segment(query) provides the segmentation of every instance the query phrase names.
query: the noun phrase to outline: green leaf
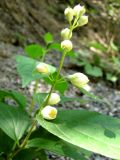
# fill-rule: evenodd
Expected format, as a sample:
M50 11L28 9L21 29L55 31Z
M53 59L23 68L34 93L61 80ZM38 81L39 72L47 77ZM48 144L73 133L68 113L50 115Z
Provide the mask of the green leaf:
M57 50L57 51L61 52L62 51L61 46L59 43L52 43L51 45L50 43L49 49Z
M45 34L43 38L45 39L43 40L47 43L45 44L48 44L53 42L53 35L52 34L48 32L48 33Z
M41 151L36 151L35 149L31 148L29 149L25 149L18 153L13 159L14 160L31 160L39 158L39 160L47 160L47 156L43 150Z
M40 79L44 77L44 76L48 76L49 75L44 75L39 73L36 71L35 71L37 63L38 64L42 63L44 62L40 62L30 58L23 56L16 56L17 66L17 70L22 80L22 86L24 87L28 85L31 81ZM56 71L55 67L54 67L50 65L48 65L50 71L48 72L50 73L54 73Z
M65 90L67 90L68 86L68 84L66 80L60 75L56 84L55 89L57 90L62 94L64 94ZM54 84L54 81L56 77L57 73L58 72L56 72L52 74L48 77L44 77L44 80L48 83L52 85Z
M96 77L102 77L103 75L103 73L100 67L94 66L93 66L90 64L86 64L85 66L85 70L86 74Z
M74 102L72 101L77 101L81 103L82 104L86 103L87 100L83 100L83 98L73 97L67 97L63 95L59 96L61 97L61 99L60 103L72 102L70 101Z
M25 47L25 51L28 55L30 57L36 59L42 57L45 53L45 49L41 46L37 44L33 44L29 45Z
M0 102L0 128L11 138L16 141L17 141L21 138L28 127L30 122L29 118L26 112L25 112L19 108L12 107Z
M55 89L58 90L61 94L65 94L63 93L67 90L68 86L68 82L61 76L59 77L61 78L60 81L56 84Z
M14 142L10 137L9 137L0 129L0 152L7 153L9 153L11 150L13 146Z
M36 148L48 150L54 152L56 154L64 156L70 157L76 160L81 159L81 160L85 160L85 157L81 155L86 155L87 153L87 156L91 154L89 152L85 150L75 146L67 142L66 142L50 133L45 130L41 128L37 131L37 135L36 137L36 134L35 133L35 138L33 138L29 140L27 146L26 146L27 148L34 147ZM40 138L36 138L38 136Z
M106 79L112 82L116 82L118 78L116 78L118 77L110 73L106 73Z
M4 101L2 100L6 98L11 98L17 102L19 106L20 107L24 109L26 106L26 99L21 93L14 91L0 90L0 101Z
M68 56L70 56L68 57L75 59L73 58L78 58L75 56L79 53L76 53L76 52L72 50L73 51L68 52L67 55Z
M46 97L48 93L38 93L34 95L34 99L36 103L40 105L41 104L42 104Z
M36 61L30 58L22 56L16 56L17 66L17 70L22 80L22 86L24 87L28 85L31 81L42 78L42 75L38 73L34 72L36 67Z
M109 117L111 116L102 115L96 112L92 112L85 110L58 110L58 115L56 119L51 121L48 121L39 116L37 116L37 120L40 125L51 133L68 142L72 144L90 151L95 152L108 157L116 159L120 159L120 119Z

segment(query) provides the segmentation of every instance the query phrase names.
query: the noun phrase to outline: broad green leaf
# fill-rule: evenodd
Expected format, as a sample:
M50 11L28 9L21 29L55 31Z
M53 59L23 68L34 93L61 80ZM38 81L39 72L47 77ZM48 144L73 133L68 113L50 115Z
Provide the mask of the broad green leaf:
M67 97L63 95L59 96L61 97L61 99L60 103L72 102L70 101L74 102L72 101L77 101L81 103L82 104L86 103L88 101L83 99L84 98L72 97Z
M51 45L50 43L49 49L57 50L57 51L61 52L62 51L61 46L59 43L52 43Z
M116 159L120 159L120 119L109 117L111 116L102 115L96 112L92 112L85 110L58 110L58 115L56 119L51 121L44 120L41 116L37 116L37 119L40 125L51 133L68 142L72 144L85 149L112 158Z
M43 78L44 76L48 76L46 75L45 75L38 73L35 71L37 63L38 65L38 63L42 63L44 62L40 62L30 58L23 56L16 56L17 66L17 70L22 80L22 86L24 87L28 85L31 81ZM54 67L50 65L48 65L50 72L48 73L54 73L56 71L55 67Z
M39 158L39 160L47 160L47 156L45 152L43 150L39 151L34 150L36 149L31 148L29 149L25 149L18 153L13 159L14 160L31 160Z
M86 65L86 62L83 60L80 61L80 60L76 62L77 64L77 66L82 66Z
M116 78L118 77L110 73L106 73L106 79L113 82L116 82L118 78Z
M36 103L37 102L39 105L42 104L46 97L48 93L38 93L34 95L34 99Z
M65 90L66 91L68 87L68 83L62 76L58 76L60 77L60 79L57 83L55 87L56 91L57 90L62 94L64 94Z
M89 75L96 77L102 77L103 75L103 73L100 67L94 66L90 65L92 64L89 64L85 65L85 72Z
M0 156L0 160L3 160L3 157L1 157L2 156L4 156L4 152L2 152L1 151Z
M41 149L43 149L54 152L56 154L64 156L70 157L76 160L81 159L81 160L85 160L85 157L81 155L87 155L87 156L91 154L89 152L85 150L75 146L69 143L64 141L56 136L55 136L52 134L48 132L43 129L40 128L37 132L37 137L35 133L35 137L29 140L27 146L25 147L29 148L33 147ZM40 138L35 138L38 137Z
M42 78L42 75L38 73L34 72L36 67L36 61L30 58L23 56L16 56L17 66L17 70L22 80L22 86L24 87L28 85L31 81Z
M0 90L0 101L3 101L4 98L11 98L17 102L19 106L20 107L24 109L26 106L26 98L20 93L12 90L10 91L4 90Z
M77 58L77 54L79 53L76 53L76 52L72 50L73 51L68 52L67 55L68 56L71 58Z
M7 153L9 153L11 150L13 146L14 142L10 137L9 137L0 129L0 152Z
M39 158L38 156L39 160L48 160L48 157L45 150L44 151L43 149L39 151Z
M29 45L25 47L25 51L28 55L30 57L36 59L42 57L45 53L45 49L40 45L36 44L33 44Z
M48 32L48 33L45 34L43 38L45 39L43 40L47 43L45 44L48 44L53 42L53 35L52 34Z
M16 141L17 141L22 137L29 125L30 121L28 116L26 112L25 112L21 109L17 107L12 107L0 102L0 128L11 138Z
M68 86L68 84L66 80L60 75L56 84L55 89L57 90L62 94L64 94L65 90L67 90ZM48 83L52 85L54 84L54 81L56 77L57 73L58 72L56 72L52 74L48 77L44 77L44 80Z

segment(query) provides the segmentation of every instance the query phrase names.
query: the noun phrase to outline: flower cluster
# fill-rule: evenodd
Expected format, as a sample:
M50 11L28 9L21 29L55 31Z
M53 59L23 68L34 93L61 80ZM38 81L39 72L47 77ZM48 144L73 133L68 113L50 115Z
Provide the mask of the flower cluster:
M77 5L73 8L69 8L71 7L66 8L64 12L65 16L69 23L69 28L66 28L61 31L61 36L63 40L61 43L61 47L63 50L65 54L72 50L73 46L73 45L70 39L72 38L72 31L76 28L80 26L82 26L88 23L88 16L84 15L86 11L84 6ZM44 119L51 120L56 118L57 114L57 110L56 108L51 106L51 105L55 105L59 103L60 102L60 98L59 94L55 93L51 93L49 96L49 99L47 96L47 106L46 106L42 109L41 114ZM82 73L79 73L79 72L72 75L68 75L67 78L75 87L81 88L86 88L89 81L88 77ZM47 73L48 71L48 69L46 65L40 66L42 65L38 65L36 68L38 72L43 73Z
M70 27L68 28L63 29L61 32L61 36L63 40L61 43L61 48L66 52L68 52L72 50L73 46L71 41L70 40L72 37L72 31L76 28L84 25L88 23L88 16L84 15L86 11L85 7L80 5L79 3L78 5L77 5L73 8L67 7L69 8L66 8L64 12L65 16L69 23Z

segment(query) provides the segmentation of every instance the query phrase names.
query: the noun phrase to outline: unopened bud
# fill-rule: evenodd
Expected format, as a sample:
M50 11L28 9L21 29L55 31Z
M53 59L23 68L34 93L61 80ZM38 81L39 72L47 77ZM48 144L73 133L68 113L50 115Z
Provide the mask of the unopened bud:
M40 73L45 74L49 72L49 68L47 64L43 63L39 63L36 67L36 70Z
M61 42L61 47L64 51L68 52L72 50L73 46L71 41L69 40L65 40Z
M91 91L91 89L90 85L87 84L82 87L82 88L89 92Z
M48 101L48 105L53 105L57 104L60 100L60 96L56 93L52 93Z
M77 17L79 17L83 15L86 11L85 7L80 5L81 4L79 4L75 6L73 10L74 11L74 15Z
M78 87L79 88L84 87L89 81L88 77L82 73L79 72L72 75L69 75L68 78L74 86Z
M41 112L41 116L42 115L44 119L51 120L55 119L57 115L57 109L55 107L49 106L47 106L43 108Z
M79 25L77 26L82 26L88 23L88 16L84 15L82 16L81 16L77 23Z
M65 40L70 39L72 37L72 33L69 28L66 28L62 30L61 33L61 37Z
M70 23L73 19L74 13L72 8L69 7L65 9L64 13L66 17L66 18Z

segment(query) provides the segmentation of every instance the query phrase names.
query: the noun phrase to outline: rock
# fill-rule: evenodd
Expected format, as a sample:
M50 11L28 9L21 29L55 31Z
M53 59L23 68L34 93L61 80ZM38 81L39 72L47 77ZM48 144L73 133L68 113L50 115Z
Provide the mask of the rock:
M53 16L54 15L49 13L51 13L50 9L52 6L52 10L55 10L55 6L57 6L57 1L53 1L49 2L50 1L30 0L32 1L26 0L20 0L22 1L16 0L12 1L8 0L6 1L2 0L0 3L0 41L1 41L14 44L18 43L18 41L23 41L22 44L25 41L29 41L30 43L37 42L41 40L43 35L46 31L57 33L57 32L60 27L59 23L58 22Z

